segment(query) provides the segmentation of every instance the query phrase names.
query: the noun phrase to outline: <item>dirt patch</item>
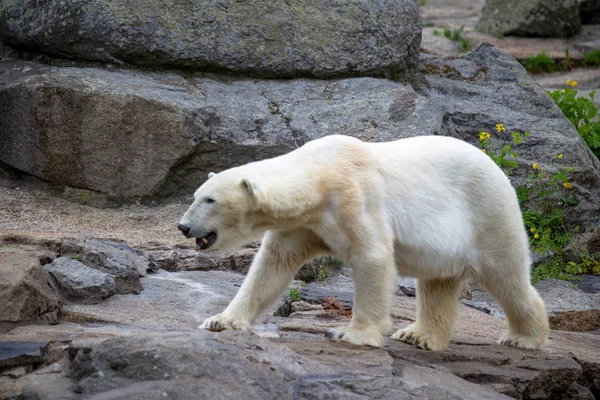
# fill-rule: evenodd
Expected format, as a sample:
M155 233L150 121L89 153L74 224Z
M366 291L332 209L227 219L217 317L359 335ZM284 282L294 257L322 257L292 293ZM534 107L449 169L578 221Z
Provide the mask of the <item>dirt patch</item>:
M339 300L333 297L328 297L321 303L322 309L337 314L342 315L348 318L352 318L352 308L347 306Z

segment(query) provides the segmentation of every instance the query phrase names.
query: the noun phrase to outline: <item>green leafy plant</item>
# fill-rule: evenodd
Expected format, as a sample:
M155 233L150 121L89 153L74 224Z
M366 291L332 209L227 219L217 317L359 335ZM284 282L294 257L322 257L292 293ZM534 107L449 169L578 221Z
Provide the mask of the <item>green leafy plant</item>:
M463 52L471 50L472 46L469 40L463 37L462 34L464 30L464 25L459 29L450 29L445 27L443 31L435 30L433 35L443 36L449 39L449 40L457 42L459 46L459 51Z
M328 271L326 267L322 266L320 266L318 270L317 277L317 281L323 281L327 279L328 275Z
M342 266L342 262L339 260L331 256L327 256L323 259L325 260L325 265L329 268L338 268Z
M301 300L300 293L300 289L298 288L290 288L288 294L292 302L297 302Z
M537 252L551 256L550 260L538 266L532 270L532 282L550 277L566 280L572 280L575 273L600 273L600 263L587 253L580 252L572 242L573 235L578 231L578 227L568 227L565 221L567 208L579 205L579 200L570 178L575 168L562 165L563 159L563 154L558 154L553 158L552 173L547 170L542 170L536 162L531 165L531 170L524 185L516 187L516 191L522 211L523 221L528 233L531 246ZM519 165L517 151L513 148L523 143L523 136L530 137L529 133L512 132L512 141L500 148L499 153L491 150L496 147L492 142L491 134L487 132L480 132L479 138L482 151L488 155L509 176ZM563 250L570 244L579 255L581 260L578 264L573 261L565 262L563 254ZM500 134L505 131L503 124L496 124L497 133Z
M552 252L558 255L570 243L573 235L578 231L578 226L569 229L565 226L566 208L576 206L579 202L569 178L575 168L563 167L551 174L544 170L539 170L537 164L533 164L533 168L528 177L525 185L519 187L518 194L522 209L524 223L529 233L532 246L538 253ZM562 154L559 154L556 159L562 159ZM530 204L528 208L522 207L526 204Z
M546 51L543 51L534 56L527 57L522 63L523 67L528 71L534 73L548 72L552 72L556 71L560 69L556 62L548 56Z
M573 274L589 274L591 273L600 275L600 262L594 258L590 256L588 252L585 252L579 264L572 261L567 263L566 272Z
M600 49L596 49L588 52L584 54L584 58L583 59L582 64L587 67L596 67L600 66Z
M575 64L570 57L569 52L569 48L566 48L565 51L565 59L564 59L559 62L560 68L564 71L569 71L574 68Z
M509 143L503 146L497 154L487 149L491 136L488 132L480 132L480 144L484 152L508 175L516 168L518 167L518 154L512 150L512 146L520 144L523 142L522 135L518 132L512 132L512 141ZM496 129L499 133L505 130L503 124L497 124ZM529 137L529 132L524 132L525 137Z
M532 269L531 274L531 280L533 284L539 281L552 278L567 281L576 281L581 279L569 273L565 272L565 268L564 265L560 259L553 259L548 262L543 263Z
M317 281L322 281L326 280L329 274L329 270L332 268L338 268L342 266L342 262L339 260L331 256L326 256L319 260L320 262L317 273Z
M577 84L577 81L567 80L567 85L571 87L560 90L549 91L547 92L550 96L573 125L596 156L600 158L600 123L596 118L598 114L598 110L593 101L596 93L593 91L589 93L589 98L577 96L577 90L573 89Z

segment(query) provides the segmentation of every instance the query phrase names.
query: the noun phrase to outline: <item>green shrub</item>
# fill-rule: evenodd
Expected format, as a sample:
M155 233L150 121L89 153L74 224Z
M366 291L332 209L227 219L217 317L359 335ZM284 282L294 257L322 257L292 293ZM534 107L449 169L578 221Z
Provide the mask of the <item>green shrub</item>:
M327 279L328 275L328 271L326 267L322 266L320 266L318 270L317 279L317 281L323 281Z
M559 167L559 170L551 174L538 168L533 168L528 177L526 184L517 188L525 225L529 233L532 246L538 253L546 253L551 252L558 255L571 241L573 234L577 232L577 227L571 229L565 228L566 208L578 205L579 200L575 194L575 190L569 179L570 175L575 169L571 167ZM559 154L556 159L562 159L562 154ZM528 208L522 207L526 204L530 204Z
M577 90L573 89L577 84L577 81L567 80L567 84L571 87L560 90L549 91L547 92L574 126L586 143L597 157L600 158L600 124L597 119L598 110L593 101L595 95L594 91L590 92L589 98L581 97L577 97Z
M533 163L527 179L524 185L516 187L516 191L521 208L524 224L527 230L531 247L537 252L550 256L550 260L532 269L532 282L551 277L564 280L571 280L575 279L572 274L585 273L593 273L600 274L600 263L587 253L579 251L572 242L573 235L578 231L578 227L567 227L566 218L566 212L569 207L573 207L579 204L579 199L576 195L576 191L571 182L571 175L574 171L573 167L563 166L563 154L557 154L553 160L553 174L541 169L537 163ZM512 141L500 148L499 152L493 151L493 144L490 133L481 131L479 137L481 149L509 176L514 170L519 167L518 154L513 148L523 143L523 136L530 137L529 133L512 132ZM579 263L564 261L563 250L570 245L578 254L581 260ZM496 124L497 133L501 134L505 129L503 124Z
M543 263L532 269L531 274L531 280L533 284L539 281L552 278L557 279L568 281L576 281L581 279L571 274L565 272L565 268L561 260L554 259L548 262Z
M543 51L534 56L527 57L522 63L522 64L527 71L534 73L549 72L553 72L559 70L559 67L555 61L547 55L546 51Z
M596 49L591 51L584 54L583 65L587 67L596 67L600 66L600 49Z
M288 294L290 298L293 302L297 302L301 300L300 293L300 289L298 288L290 288Z

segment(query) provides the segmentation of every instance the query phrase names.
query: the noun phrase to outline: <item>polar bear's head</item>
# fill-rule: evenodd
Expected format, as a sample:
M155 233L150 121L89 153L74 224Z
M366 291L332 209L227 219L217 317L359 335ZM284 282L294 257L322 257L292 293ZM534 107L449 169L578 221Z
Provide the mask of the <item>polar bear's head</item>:
M256 184L248 178L241 175L238 170L234 168L217 174L210 173L207 181L198 188L194 194L194 200L178 224L178 229L188 238L196 238L196 244L202 250L212 247L224 250L232 250L260 237L264 231L260 232L256 222L255 214L258 208L256 204L257 190Z

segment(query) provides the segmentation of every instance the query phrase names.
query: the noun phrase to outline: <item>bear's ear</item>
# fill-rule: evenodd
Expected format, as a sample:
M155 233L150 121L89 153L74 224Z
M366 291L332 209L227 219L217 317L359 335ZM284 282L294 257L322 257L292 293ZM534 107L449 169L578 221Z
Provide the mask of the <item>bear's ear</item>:
M256 183L252 181L248 178L243 178L241 182L242 187L245 189L255 202L258 200L258 195L259 189Z
M211 172L208 174L208 179L210 179L216 175L215 173Z

